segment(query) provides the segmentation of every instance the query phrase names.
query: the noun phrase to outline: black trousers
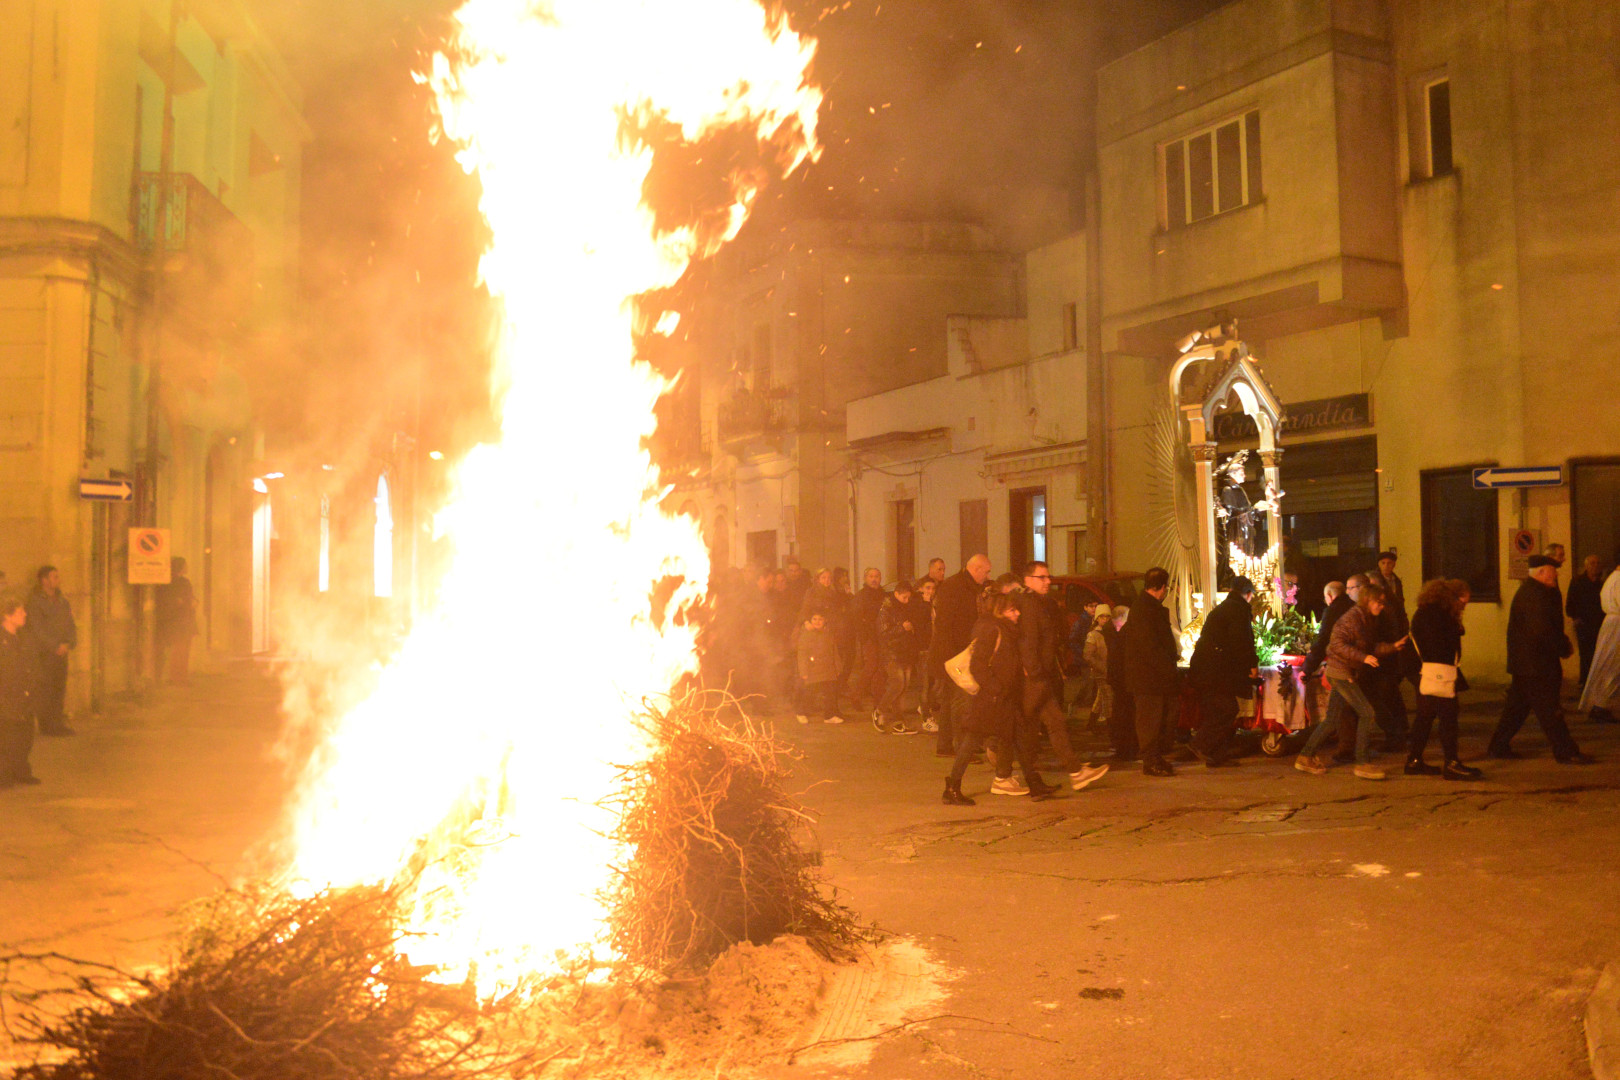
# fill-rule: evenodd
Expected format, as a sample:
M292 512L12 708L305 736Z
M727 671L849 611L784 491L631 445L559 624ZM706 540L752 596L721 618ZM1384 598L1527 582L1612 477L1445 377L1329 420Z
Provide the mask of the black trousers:
M890 658L886 663L887 682L877 709L884 722L895 722L901 719L903 708L904 696L911 687L915 664Z
M1371 687L1364 687L1374 706L1375 717L1387 740L1393 741L1406 739L1409 732L1408 716L1402 689L1403 676L1400 671L1401 658L1398 653L1381 658L1381 667L1370 672L1373 678Z
M800 686L797 705L799 714L808 716L817 714L824 719L837 713L838 683L834 681L812 683L804 683Z
M1120 758L1133 759L1139 756L1140 751L1135 724L1135 704L1133 696L1120 686L1111 684L1113 691L1112 709L1107 720L1111 745L1115 754Z
M64 728L64 710L66 686L68 675L68 656L61 656L53 652L40 656L39 689L32 699L39 728L43 732Z
M1534 713L1557 759L1564 760L1580 751L1564 721L1560 699L1561 678L1535 678L1514 676L1509 687L1501 716L1489 743L1491 752L1501 753L1509 749L1511 740L1518 732L1530 713Z
M1437 724L1439 739L1446 762L1458 761L1458 729L1459 701L1454 697L1439 697L1419 694L1417 701L1417 706L1409 743L1409 758L1415 760L1422 758L1430 736L1431 728Z
M1144 763L1163 762L1173 744L1179 711L1179 694L1135 694L1135 727L1141 755Z
M35 733L33 719L0 720L0 783L21 779L32 775L29 760Z
M1584 687L1592 664L1601 627L1601 620L1596 624L1583 620L1575 623L1575 634L1580 661L1579 683Z
M1223 759L1229 755L1238 720L1238 699L1235 695L1207 689L1200 694L1200 703L1202 718L1191 742L1195 750L1207 758Z
M939 729L936 738L936 753L943 755L955 754L958 746L959 736L963 732L966 720L973 698L949 679L941 665L940 670L943 677L942 706L936 717Z

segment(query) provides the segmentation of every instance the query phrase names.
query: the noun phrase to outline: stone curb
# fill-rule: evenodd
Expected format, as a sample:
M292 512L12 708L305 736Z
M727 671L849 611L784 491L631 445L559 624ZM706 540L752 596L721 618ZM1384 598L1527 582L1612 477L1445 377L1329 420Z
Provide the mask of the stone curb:
M1588 1001L1584 1027L1586 1035L1591 1070L1595 1080L1620 1080L1620 971L1614 963L1605 967Z

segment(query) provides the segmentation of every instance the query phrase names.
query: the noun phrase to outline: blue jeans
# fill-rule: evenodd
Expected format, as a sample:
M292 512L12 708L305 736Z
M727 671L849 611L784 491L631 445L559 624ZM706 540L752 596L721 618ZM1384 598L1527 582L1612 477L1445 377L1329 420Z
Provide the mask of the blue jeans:
M1352 680L1336 677L1329 674L1328 678L1332 693L1326 712L1326 719L1314 729L1302 752L1307 756L1314 755L1322 743L1336 731L1343 708L1350 707L1358 717L1355 746L1356 764L1370 764L1369 746L1372 727L1375 721L1375 713L1372 705L1359 685Z

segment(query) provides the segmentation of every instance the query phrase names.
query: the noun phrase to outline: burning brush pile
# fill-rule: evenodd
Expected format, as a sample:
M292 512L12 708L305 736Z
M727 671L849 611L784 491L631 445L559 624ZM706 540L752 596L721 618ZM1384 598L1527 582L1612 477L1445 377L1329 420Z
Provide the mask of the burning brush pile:
M657 307L693 261L712 254L741 229L763 183L815 157L820 93L809 81L814 45L756 0L467 0L429 74L442 132L478 179L490 241L479 268L499 319L490 338L502 437L455 464L453 497L435 518L453 552L431 603L363 699L337 717L308 717L317 737L293 807L285 890L228 894L203 910L164 972L137 976L48 956L11 958L33 974L12 990L11 1022L49 1056L21 1073L30 1080L300 1080L629 1074L765 1056L812 1011L829 961L849 957L868 932L823 891L804 844L807 814L786 792L782 749L724 694L677 694L666 708L636 708L693 683L709 553L695 522L665 506L671 490L646 449L669 381L646 364L638 341L678 331L680 314ZM675 144L674 160L721 160L725 175L671 200L689 213L656 212L659 149ZM592 589L557 612L556 571L592 569Z
M323 891L302 899L280 890L229 890L193 908L173 961L161 972L141 975L53 954L14 955L6 959L11 1036L40 1050L39 1062L17 1070L18 1080L370 1080L639 1074L714 1066L719 1057L777 1054L815 1008L827 963L849 961L873 933L827 894L805 845L809 815L785 790L785 752L724 693L694 693L645 718L656 752L623 772L618 841L633 854L618 872L607 903L611 957L559 958L552 971L487 1000L469 983L446 985L441 971L409 961L412 881Z

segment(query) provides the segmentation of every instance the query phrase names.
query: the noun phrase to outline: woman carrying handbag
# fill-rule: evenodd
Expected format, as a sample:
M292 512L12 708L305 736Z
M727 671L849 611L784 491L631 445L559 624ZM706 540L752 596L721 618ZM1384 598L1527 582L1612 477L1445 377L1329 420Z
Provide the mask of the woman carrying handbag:
M1408 758L1404 770L1407 775L1439 775L1448 780L1477 780L1483 775L1479 769L1462 764L1458 751L1458 691L1467 687L1459 669L1463 629L1462 614L1471 596L1465 581L1436 579L1423 585L1411 623L1411 639L1422 663L1416 713L1411 732ZM1424 762L1426 745L1435 722L1445 761L1441 768Z

